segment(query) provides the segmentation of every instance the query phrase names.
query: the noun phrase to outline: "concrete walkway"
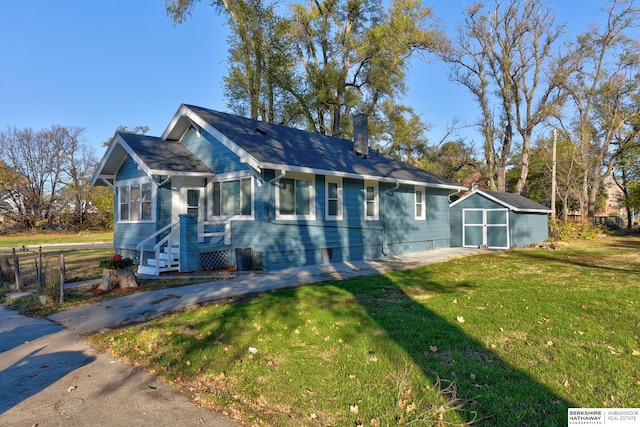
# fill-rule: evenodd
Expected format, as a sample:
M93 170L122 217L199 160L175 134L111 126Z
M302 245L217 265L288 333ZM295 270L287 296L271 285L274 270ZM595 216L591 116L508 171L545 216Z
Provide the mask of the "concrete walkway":
M185 395L146 374L90 347L79 335L141 322L199 303L253 293L308 284L373 275L416 267L483 251L477 249L449 248L380 259L294 268L270 273L249 273L225 280L135 294L52 315L48 320L28 318L0 308L0 391L0 426L10 425L25 426L110 426L114 425L145 426L207 425L224 427L237 425L226 418L191 404Z

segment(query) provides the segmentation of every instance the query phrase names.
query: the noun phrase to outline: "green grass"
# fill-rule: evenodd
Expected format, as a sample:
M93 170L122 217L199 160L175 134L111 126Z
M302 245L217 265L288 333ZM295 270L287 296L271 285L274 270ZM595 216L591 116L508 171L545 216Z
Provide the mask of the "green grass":
M113 241L113 231L103 232L82 232L68 233L46 232L42 232L10 234L6 235L0 235L0 247L14 247L19 248L23 246L43 245L61 243L82 243L105 242L109 242Z
M194 308L146 324L93 336L91 342L191 393L194 401L250 424L286 426L315 425L378 426L405 424L436 425L445 423L502 426L526 425L547 426L567 425L567 407L640 407L640 298L638 278L640 271L640 239L611 238L571 244L560 249L525 249L464 258L403 272L284 290Z

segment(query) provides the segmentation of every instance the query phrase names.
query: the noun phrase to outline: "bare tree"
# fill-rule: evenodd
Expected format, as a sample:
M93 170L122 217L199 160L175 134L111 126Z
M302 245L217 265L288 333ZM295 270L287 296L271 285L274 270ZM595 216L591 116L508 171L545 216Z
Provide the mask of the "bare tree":
M78 149L78 140L83 131L83 128L55 126L35 132L31 128L19 129L11 126L6 131L0 132L0 158L11 171L18 177L10 188L6 190L11 201L11 215L26 228L48 228L53 222L58 204L59 191L65 184L65 180L72 169L71 161L74 155L74 150Z
M572 61L568 66L568 77L564 83L571 101L565 121L578 152L578 162L581 173L582 200L581 209L583 218L592 218L595 214L598 193L604 180L611 175L615 163L627 151L637 146L640 129L640 61L640 43L626 35L627 31L636 25L640 17L640 10L634 6L633 0L613 0L607 8L603 10L605 17L602 27L594 26L586 33L578 37L577 42L573 44L570 57Z
M464 20L459 26L458 33L438 56L451 65L450 79L465 86L475 98L480 108L481 117L478 125L484 138L484 153L489 175L489 185L492 190L505 191L508 162L516 144L514 137L516 133L520 136L518 153L520 175L513 191L520 194L527 180L531 139L535 127L555 113L563 101L563 93L560 89L557 72L561 69L553 66L553 50L562 34L564 26L555 24L555 18L540 0L511 0L504 3L496 0L491 8L478 3L464 10Z

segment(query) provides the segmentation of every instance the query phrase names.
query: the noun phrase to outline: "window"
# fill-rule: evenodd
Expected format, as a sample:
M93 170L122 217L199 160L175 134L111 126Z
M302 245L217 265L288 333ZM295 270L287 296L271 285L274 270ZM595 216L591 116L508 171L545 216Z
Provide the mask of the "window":
M326 193L325 214L327 220L342 220L343 215L342 190L342 180L339 178L334 178L326 177L325 195Z
M197 215L199 214L200 190L194 189L187 189L187 213Z
M414 192L415 198L415 220L422 220L426 219L426 211L425 192L423 187L416 187Z
M119 221L129 221L133 222L146 221L153 221L153 196L151 183L132 183L118 186L119 196Z
M213 182L213 199L212 208L214 217L219 217L242 216L248 217L252 215L252 183L251 178L242 178L244 179L221 181Z
M365 212L365 220L378 220L379 214L378 215L379 209L378 183L365 181L365 204L364 208Z
M314 188L314 179L311 177L294 177L281 178L277 183L276 214L276 218L287 219L315 219L315 208L314 199L315 195Z

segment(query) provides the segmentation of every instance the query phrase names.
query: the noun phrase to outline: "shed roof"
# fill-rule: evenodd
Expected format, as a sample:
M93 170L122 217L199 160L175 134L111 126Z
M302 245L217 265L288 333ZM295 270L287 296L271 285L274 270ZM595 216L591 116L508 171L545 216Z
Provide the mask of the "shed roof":
M549 208L532 200L520 195L512 193L500 192L484 190L476 190L462 197L449 205L452 207L472 196L479 195L487 198L513 211L518 212L545 213L552 213L553 211Z

